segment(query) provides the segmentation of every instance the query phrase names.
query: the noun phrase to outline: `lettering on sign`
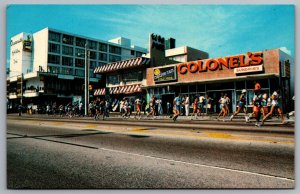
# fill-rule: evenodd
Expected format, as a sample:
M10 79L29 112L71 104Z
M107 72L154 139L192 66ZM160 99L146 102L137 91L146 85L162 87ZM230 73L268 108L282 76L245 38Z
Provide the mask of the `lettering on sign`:
M154 81L157 82L172 81L177 80L176 68L175 66L171 66L171 67L158 68L154 69Z
M245 67L235 68L234 71L235 74L242 73L254 72L263 71L263 66L261 65L257 66L255 66Z
M182 63L178 65L178 71L180 74L193 73L198 73L210 71L214 71L226 69L233 69L242 67L255 66L262 65L263 63L263 54L262 52L256 53L248 52L247 55L243 55L231 56L223 58L210 59L194 61ZM250 59L246 62L246 56Z

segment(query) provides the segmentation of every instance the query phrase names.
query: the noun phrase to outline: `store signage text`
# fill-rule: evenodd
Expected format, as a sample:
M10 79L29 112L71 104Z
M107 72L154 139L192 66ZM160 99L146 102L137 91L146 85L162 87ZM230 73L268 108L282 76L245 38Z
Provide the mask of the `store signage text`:
M181 74L186 74L187 72L191 73L212 71L221 70L224 68L229 69L233 69L241 67L254 66L263 64L263 55L260 51L260 53L254 53L248 52L247 55L249 59L246 63L245 61L246 57L245 55L231 56L223 58L211 59L194 61L190 62L182 63L178 65L178 72Z
M177 80L177 77L176 70L175 66L170 66L172 67L159 68L155 68L154 71L154 81L157 82L170 81Z
M251 66L245 67L235 68L234 71L235 74L243 73L256 72L263 71L263 65L260 65L256 66Z
M19 43L23 41L23 39L21 38L17 39L19 40L12 41L11 39L11 46L12 46Z

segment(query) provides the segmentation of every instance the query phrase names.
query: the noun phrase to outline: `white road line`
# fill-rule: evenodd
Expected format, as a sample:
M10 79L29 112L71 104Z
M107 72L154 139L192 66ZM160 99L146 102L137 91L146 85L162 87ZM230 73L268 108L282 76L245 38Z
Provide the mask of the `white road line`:
M136 156L144 157L148 158L161 160L165 161L178 163L185 164L202 167L228 171L240 173L252 175L260 176L268 178L273 178L287 181L294 182L294 180L289 178L281 177L270 175L263 174L240 170L233 169L221 167L205 165L201 164L187 162L176 160L168 159L157 157L146 155L133 153L116 150L105 148L98 148L98 149L106 151L114 152L119 153Z

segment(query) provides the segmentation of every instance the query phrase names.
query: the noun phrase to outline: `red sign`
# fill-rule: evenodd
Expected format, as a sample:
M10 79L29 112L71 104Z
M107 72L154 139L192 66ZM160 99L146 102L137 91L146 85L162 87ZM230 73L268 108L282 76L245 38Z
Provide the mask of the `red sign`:
M249 59L246 63L245 61L246 57L246 55L231 56L229 57L213 59L201 60L182 63L178 65L178 71L180 74L184 74L188 72L192 73L212 71L221 70L224 68L230 69L234 69L239 67L243 67L260 65L263 63L262 52L258 53L254 53L248 52L247 55Z

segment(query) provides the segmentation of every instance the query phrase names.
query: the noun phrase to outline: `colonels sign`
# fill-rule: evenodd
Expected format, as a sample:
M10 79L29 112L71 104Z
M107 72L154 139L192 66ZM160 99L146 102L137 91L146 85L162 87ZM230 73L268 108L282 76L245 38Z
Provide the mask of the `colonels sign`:
M194 61L182 63L178 65L178 73L182 74L186 74L187 72L192 73L198 73L210 71L214 71L226 69L234 69L234 73L238 74L239 73L245 73L252 72L263 71L263 53L261 52L255 53L249 52L245 55L241 55L225 57L222 58L210 59ZM248 60L246 60L246 57L248 57Z

